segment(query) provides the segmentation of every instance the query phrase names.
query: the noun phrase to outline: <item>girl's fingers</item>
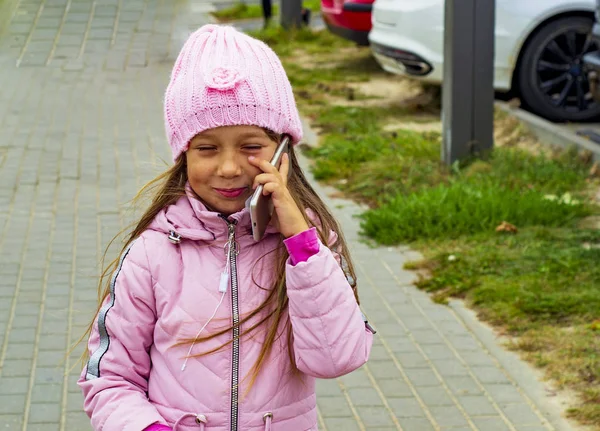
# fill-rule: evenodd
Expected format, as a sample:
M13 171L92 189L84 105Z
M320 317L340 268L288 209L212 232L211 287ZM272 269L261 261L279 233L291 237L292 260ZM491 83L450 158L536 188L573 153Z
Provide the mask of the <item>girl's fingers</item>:
M288 175L290 167L289 159L289 155L285 152L282 157L281 165L279 170L282 180L284 186L288 185L287 184Z
M263 195L267 195L272 194L278 189L280 185L276 183L271 182L266 184L263 187Z
M255 157L249 157L249 162L253 165L263 170L263 173L256 176L253 182L253 191L261 184L263 185L263 194L266 195L274 193L279 187L283 186L284 189L287 185L287 177L290 167L288 154L286 152L282 158L279 170L268 161L259 159Z
M277 169L268 161L252 156L251 155L248 159L250 164L257 167L263 171L265 173L278 173Z
M273 174L268 174L264 173L256 176L253 183L253 189L256 189L257 186L261 184L265 185L269 183L275 182L276 183L280 181L279 177L277 175Z

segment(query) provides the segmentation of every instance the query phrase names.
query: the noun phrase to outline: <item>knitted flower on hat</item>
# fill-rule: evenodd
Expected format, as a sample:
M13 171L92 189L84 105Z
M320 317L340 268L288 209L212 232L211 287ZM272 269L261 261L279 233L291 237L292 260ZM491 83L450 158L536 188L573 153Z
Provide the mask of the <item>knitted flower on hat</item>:
M302 140L302 127L290 83L279 59L267 45L231 27L212 25L204 26L191 35L184 45L175 63L165 95L164 115L168 140L175 160L187 150L191 139L203 131L221 126L242 125L253 125L265 128L279 134L289 134L294 144Z
M207 74L204 81L207 88L219 90L221 91L230 90L234 88L245 79L241 72L233 68L221 67L216 67L211 73Z

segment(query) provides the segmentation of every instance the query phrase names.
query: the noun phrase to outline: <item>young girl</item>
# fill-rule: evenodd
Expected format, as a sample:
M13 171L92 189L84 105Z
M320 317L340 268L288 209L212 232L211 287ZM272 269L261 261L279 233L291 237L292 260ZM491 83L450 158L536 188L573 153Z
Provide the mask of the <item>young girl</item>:
M164 110L167 133L175 165L154 181L152 203L130 235L120 258L104 274L112 274L102 293L103 300L90 327L89 358L79 381L85 398L84 406L95 430L116 431L212 431L300 431L317 429L315 378L334 378L355 370L368 360L373 334L359 310L352 266L339 226L304 177L292 149L277 168L268 163L283 136L290 136L294 145L302 139L301 124L288 78L277 56L265 44L229 27L206 25L190 36L176 61L166 93ZM246 202L259 184L275 205L273 218L262 241L254 241Z

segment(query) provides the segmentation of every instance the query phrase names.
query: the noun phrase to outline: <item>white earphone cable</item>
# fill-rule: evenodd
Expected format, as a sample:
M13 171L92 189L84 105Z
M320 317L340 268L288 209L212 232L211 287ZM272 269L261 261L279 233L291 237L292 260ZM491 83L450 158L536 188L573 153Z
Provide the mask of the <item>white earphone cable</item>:
M191 352L196 341L200 335L215 316L218 310L224 299L225 293L227 292L223 292L220 300L212 315L208 320L202 327L198 332L195 337L194 341L190 347L188 351L187 356L181 369L181 371L184 371Z

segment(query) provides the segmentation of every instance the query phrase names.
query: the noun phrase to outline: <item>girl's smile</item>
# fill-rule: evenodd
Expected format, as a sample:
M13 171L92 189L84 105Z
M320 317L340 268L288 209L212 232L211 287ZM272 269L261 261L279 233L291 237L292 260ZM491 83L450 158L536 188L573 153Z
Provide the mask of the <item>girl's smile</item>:
M248 191L248 187L244 187L240 188L226 189L214 188L215 191L226 198L233 199L237 198L241 196L247 191Z

